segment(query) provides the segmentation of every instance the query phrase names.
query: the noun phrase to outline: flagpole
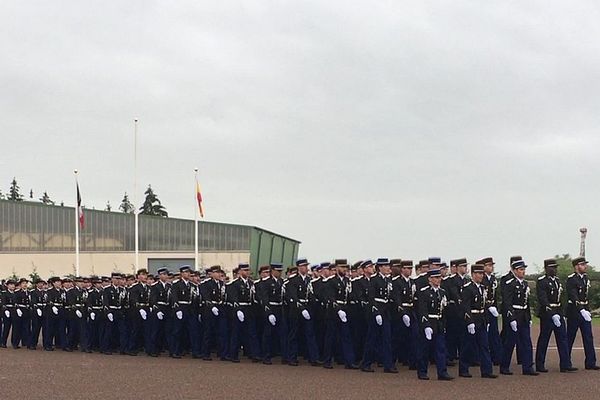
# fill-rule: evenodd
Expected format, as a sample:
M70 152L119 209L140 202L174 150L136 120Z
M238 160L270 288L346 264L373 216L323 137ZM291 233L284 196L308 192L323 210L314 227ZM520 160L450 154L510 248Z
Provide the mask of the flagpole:
M134 214L135 226L134 230L135 234L135 270L137 271L139 268L139 214L137 198L138 194L137 193L137 132L138 120L136 117L134 120L134 200Z
M79 200L76 193L76 200L74 210L75 208L75 270L76 276L80 276L80 266L79 233L79 203L78 205ZM78 181L77 177L78 171L76 168L74 171L75 180L76 184L76 188L78 188Z
M199 231L198 224L199 206L197 198L198 182L198 167L194 168L195 176L194 198L195 220L195 243L194 241L195 247L195 271L199 271L199 260L198 239Z

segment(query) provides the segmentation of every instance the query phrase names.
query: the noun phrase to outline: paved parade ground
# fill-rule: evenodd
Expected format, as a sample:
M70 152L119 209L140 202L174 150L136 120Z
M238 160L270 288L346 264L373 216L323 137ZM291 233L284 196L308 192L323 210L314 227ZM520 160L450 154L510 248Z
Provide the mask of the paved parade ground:
M341 365L330 371L302 363L298 368L275 363L270 366L243 361L239 364L217 361L205 361L186 358L180 360L163 357L130 356L37 351L0 349L0 400L25 399L146 399L275 399L458 399L567 399L586 400L599 398L600 372L582 370L571 374L559 373L556 350L550 349L547 365L551 372L535 377L521 376L519 366L513 365L514 376L501 376L495 380L484 380L478 377L478 369L472 368L473 379L457 378L452 382L435 381L435 371L430 368L431 381L418 381L415 372L402 367L399 374L384 374L380 368L374 373L344 370ZM573 353L573 365L583 370L583 353L580 342ZM457 366L448 369L453 376L457 376ZM595 337L600 337L600 327L595 326ZM535 326L532 337L537 338Z

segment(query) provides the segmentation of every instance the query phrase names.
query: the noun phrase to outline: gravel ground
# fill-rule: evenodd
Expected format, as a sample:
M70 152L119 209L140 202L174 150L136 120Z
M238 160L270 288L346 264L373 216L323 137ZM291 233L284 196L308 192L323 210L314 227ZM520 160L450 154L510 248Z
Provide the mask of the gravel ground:
M475 377L470 379L458 378L453 382L417 381L415 372L402 367L399 375L384 374L380 368L373 374L345 370L339 366L332 370L302 364L295 368L275 363L270 366L243 361L239 364L216 361L211 362L186 358L178 360L166 357L154 358L143 356L133 357L129 356L35 351L0 349L0 400L25 399L156 399L314 399L331 398L354 399L442 398L447 399L483 399L531 398L556 399L573 398L578 400L599 399L600 372L583 370L570 374L558 373L557 350L550 349L547 365L551 372L537 377L521 376L519 366L513 366L514 376L501 376L495 380L478 379L478 369L470 370ZM573 352L574 366L583 369L583 351L579 342ZM451 367L449 372L456 377L458 367ZM599 338L600 328L595 328L595 336ZM435 378L433 367L429 376ZM538 333L532 332L534 338Z

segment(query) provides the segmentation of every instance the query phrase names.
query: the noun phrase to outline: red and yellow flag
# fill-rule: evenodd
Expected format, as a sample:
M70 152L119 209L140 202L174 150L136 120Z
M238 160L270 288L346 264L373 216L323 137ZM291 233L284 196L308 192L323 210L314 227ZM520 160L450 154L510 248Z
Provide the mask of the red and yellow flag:
M202 203L202 198L200 185L196 179L196 195L199 209L199 213L202 218L204 218L204 211Z

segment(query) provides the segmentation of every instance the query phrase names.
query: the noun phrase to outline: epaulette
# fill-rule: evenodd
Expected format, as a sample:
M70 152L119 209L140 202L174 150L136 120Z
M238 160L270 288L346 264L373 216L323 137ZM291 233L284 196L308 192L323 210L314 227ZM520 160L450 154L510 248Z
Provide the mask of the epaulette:
M544 275L539 277L538 276L538 281L540 281L546 278L546 276Z
M335 275L332 275L328 277L323 279L323 282L326 282L332 279Z
M157 281L156 281L149 286L154 286L160 282L158 279Z
M456 274L452 274L448 277L452 278L456 276L458 274L454 273Z
M430 286L426 286L422 288L421 287L420 291L424 291L430 288Z
M359 280L363 278L363 276L357 276L359 277L351 278L350 281L353 282Z
M513 281L514 281L515 278L512 278L508 280L504 283L507 285L511 283Z
M446 280L452 277L453 276L445 276L441 279L444 280Z
M271 278L270 276L266 276L268 277L261 278L260 281L263 281L267 280Z
M287 279L286 278L283 282L284 285L288 283L289 280Z
M230 285L234 282L238 280L240 278L235 278L237 279L234 279L230 281L225 284L226 286Z
M317 277L319 278L315 278L311 279L311 283L313 283L321 279L321 277Z
M466 283L462 286L465 287L469 287L467 286L471 285L472 282L470 281Z
M425 272L421 273L417 276L417 278L423 276L427 275L427 273Z
M399 275L395 276L392 278L392 281L396 280L401 276Z
M573 278L571 277L575 276L575 273L571 273L573 274L568 275L568 278Z
M201 284L205 283L212 279L213 278L208 277L210 278L206 278L204 279L199 283Z
M180 279L176 279L172 281L172 284L174 284L180 281Z

